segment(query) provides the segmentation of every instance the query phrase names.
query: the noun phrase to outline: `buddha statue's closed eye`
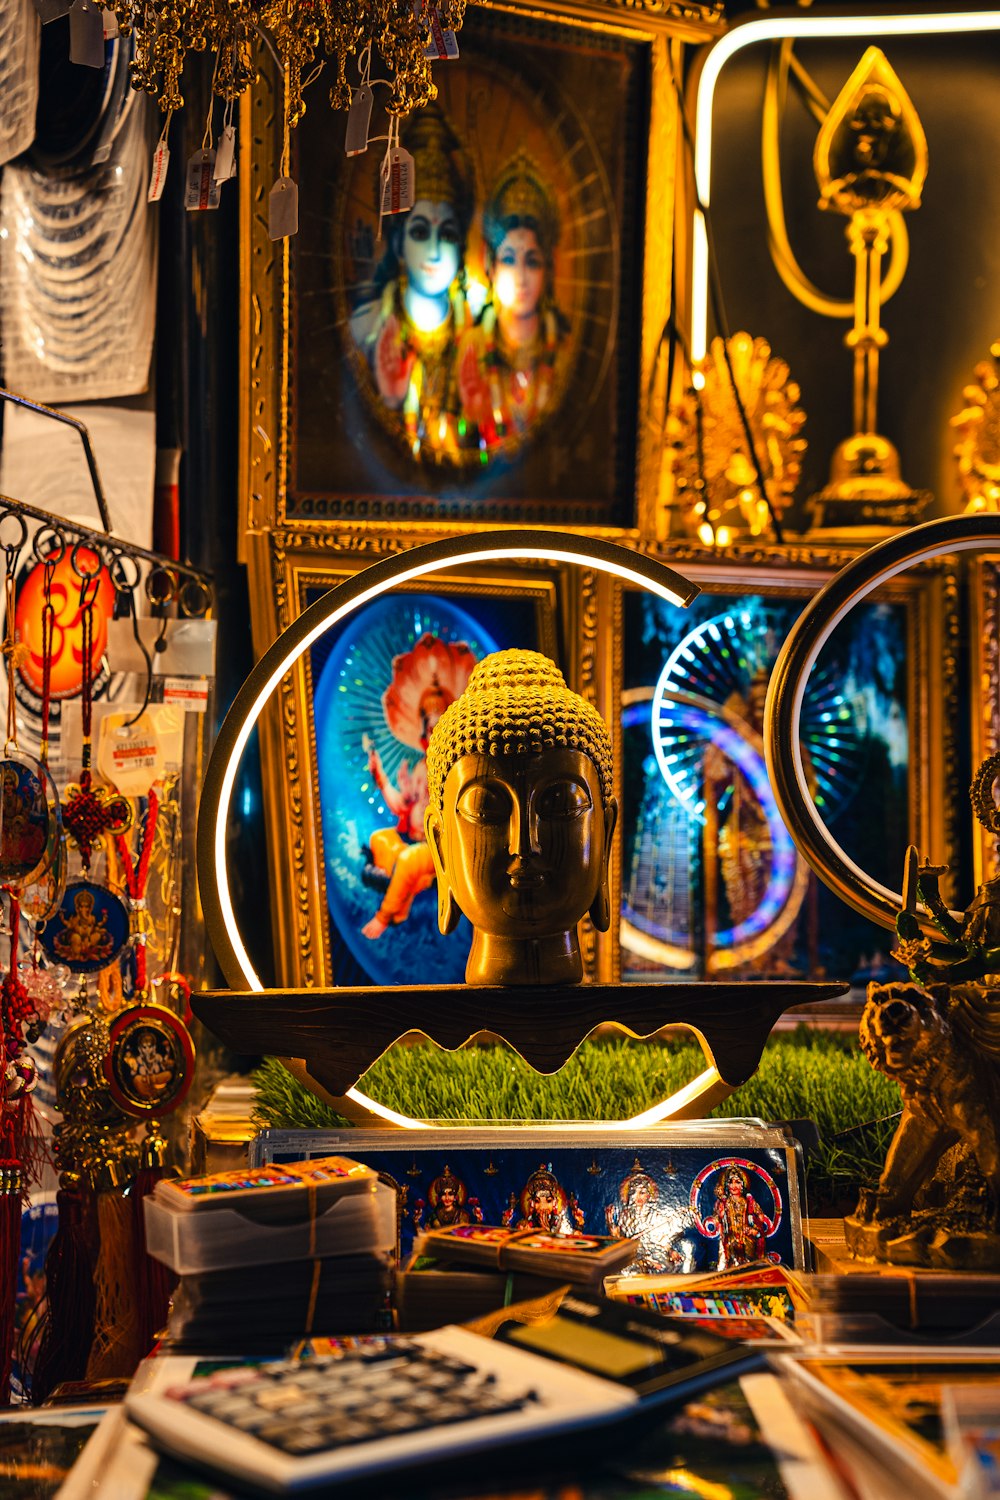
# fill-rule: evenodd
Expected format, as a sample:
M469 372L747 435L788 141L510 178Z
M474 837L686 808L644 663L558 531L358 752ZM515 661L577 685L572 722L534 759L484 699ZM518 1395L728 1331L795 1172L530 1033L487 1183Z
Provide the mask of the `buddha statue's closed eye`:
M465 975L469 984L577 984L584 974L576 927L587 911L600 931L610 926L608 866L616 817L609 730L596 709L567 687L560 671L549 659L535 652L511 650L490 655L477 665L464 692L444 713L431 735L426 757L430 798L424 827L436 870L441 932L453 931L461 911L471 922L475 933Z

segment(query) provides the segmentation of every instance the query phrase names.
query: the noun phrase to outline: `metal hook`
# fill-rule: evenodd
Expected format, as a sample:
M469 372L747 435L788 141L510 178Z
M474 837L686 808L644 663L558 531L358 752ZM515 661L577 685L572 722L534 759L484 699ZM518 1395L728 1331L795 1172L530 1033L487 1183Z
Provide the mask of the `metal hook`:
M32 542L32 552L37 562L55 567L62 560L66 552L66 540L60 529L53 524L46 524L37 529Z

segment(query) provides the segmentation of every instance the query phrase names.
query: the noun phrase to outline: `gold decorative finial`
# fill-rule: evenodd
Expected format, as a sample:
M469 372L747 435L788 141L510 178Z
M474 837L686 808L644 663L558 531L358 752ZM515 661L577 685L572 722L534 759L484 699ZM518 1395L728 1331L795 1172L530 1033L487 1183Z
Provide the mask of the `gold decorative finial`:
M854 353L853 435L838 447L832 459L830 484L811 499L815 525L881 530L918 521L929 496L913 490L902 481L898 455L892 443L878 433L876 423L880 351L889 339L881 324L881 264L888 247L891 213L918 207L928 165L926 137L912 102L881 50L870 46L837 97L819 133L814 152L814 168L821 195L819 206L848 216L847 238L855 263L854 324L844 340Z

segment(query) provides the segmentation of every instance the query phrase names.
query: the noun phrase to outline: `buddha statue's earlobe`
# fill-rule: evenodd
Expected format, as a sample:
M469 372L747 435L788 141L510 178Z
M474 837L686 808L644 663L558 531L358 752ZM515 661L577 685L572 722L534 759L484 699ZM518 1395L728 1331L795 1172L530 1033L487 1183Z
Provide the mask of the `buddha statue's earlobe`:
M601 932L607 931L611 924L610 878L609 873L614 831L617 823L618 806L615 798L611 797L604 805L604 838L602 855L601 878L597 893L589 909L589 914L595 928Z
M447 875L442 846L443 830L439 812L432 806L428 806L425 816L425 834L436 876L438 909L438 924L441 934L447 935L454 931L458 924L461 913L453 895Z

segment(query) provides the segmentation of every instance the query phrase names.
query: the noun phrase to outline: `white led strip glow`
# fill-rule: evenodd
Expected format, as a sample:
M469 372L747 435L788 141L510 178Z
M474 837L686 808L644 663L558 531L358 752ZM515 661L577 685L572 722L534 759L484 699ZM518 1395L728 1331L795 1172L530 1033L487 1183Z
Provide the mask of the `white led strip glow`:
M857 37L870 41L875 38L987 32L1000 30L1000 9L976 12L956 11L902 15L834 16L755 19L735 27L710 48L699 78L696 97L694 166L698 202L707 209L711 201L712 117L715 89L723 67L737 54L755 43L787 39L841 39ZM693 362L700 361L706 354L709 276L708 242L703 213L696 205L692 222L691 321L690 349Z
M226 846L226 828L238 768L247 744L265 706L285 675L324 633L385 592L423 576L474 563L536 559L540 561L576 564L609 574L652 593L677 606L684 606L686 598L627 562L628 552L624 547L614 548L623 558L618 562L593 551L583 539L575 548L563 532L554 546L546 536L546 544L506 546L495 541L495 532L470 543L467 550L442 558L432 546L414 549L411 558L422 552L436 554L411 563L323 615L301 639L297 639L269 674L241 722L222 775L213 838L213 877L223 920L241 976L250 990L263 993L264 985L254 969L237 924L230 891ZM585 1131L635 1129L657 1123L722 1082L717 1070L713 1065L668 1099L625 1121L561 1123L560 1129ZM413 1129L431 1128L428 1123L393 1111L353 1087L345 1097L392 1125ZM665 576L671 571L660 565Z

